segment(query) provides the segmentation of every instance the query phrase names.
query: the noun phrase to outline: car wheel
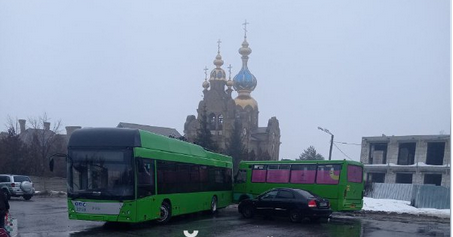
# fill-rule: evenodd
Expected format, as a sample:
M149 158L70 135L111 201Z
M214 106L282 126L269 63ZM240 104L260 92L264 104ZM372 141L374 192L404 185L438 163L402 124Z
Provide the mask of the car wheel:
M253 218L253 217L255 213L255 212L254 208L250 205L247 205L242 208L241 213L242 214L244 218Z
M215 196L213 196L211 202L211 213L214 214L217 212L217 197Z
M22 197L26 200L30 200L31 199L33 195L25 195Z
M302 217L300 211L298 210L291 210L289 214L289 215L291 222L297 223L301 221Z
M170 220L171 216L171 207L169 203L167 202L163 202L160 208L160 217L158 220L157 218L157 222L162 224L166 223Z
M319 222L321 218L319 217L313 217L309 219L311 220L309 221L314 222Z

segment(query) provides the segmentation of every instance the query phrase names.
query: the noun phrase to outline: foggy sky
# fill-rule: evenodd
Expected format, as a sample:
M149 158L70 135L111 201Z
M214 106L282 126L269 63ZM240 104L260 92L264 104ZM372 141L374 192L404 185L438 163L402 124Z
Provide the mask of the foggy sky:
M8 117L20 119L35 118L47 113L52 123L61 120L63 126L102 127L115 127L120 122L134 123L175 128L181 133L187 115L195 115L198 104L202 97L205 65L212 71L217 49L217 40L221 39L220 51L225 63L222 67L228 73L227 65L232 64L232 79L241 67L241 57L238 52L244 37L243 23L245 19L249 22L247 37L251 50L248 66L259 82L251 94L259 106L259 126L264 127L273 115L280 121L281 137L280 158L296 158L311 144L327 159L331 136L319 130L318 126L329 129L335 136L333 159L348 159L359 160L362 136L449 134L451 114L450 93L450 1L442 0L299 1L110 1L3 1L0 6L0 131L6 131Z

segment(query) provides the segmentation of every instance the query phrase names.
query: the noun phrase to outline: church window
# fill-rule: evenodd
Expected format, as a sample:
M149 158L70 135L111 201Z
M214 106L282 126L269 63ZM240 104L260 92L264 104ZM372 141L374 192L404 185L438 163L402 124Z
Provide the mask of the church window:
M215 130L216 128L216 118L215 114L211 113L209 116L209 129L211 130Z
M221 130L223 129L223 115L219 115L218 120L218 129Z

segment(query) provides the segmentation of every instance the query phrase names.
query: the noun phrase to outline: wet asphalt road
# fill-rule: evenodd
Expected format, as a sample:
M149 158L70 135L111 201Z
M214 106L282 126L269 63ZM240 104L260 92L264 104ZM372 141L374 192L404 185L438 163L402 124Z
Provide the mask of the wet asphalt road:
M222 210L215 216L200 213L173 218L167 225L158 225L152 222L132 225L107 225L101 222L74 221L67 218L66 198L60 197L33 197L29 202L14 197L10 202L11 208L10 212L13 217L18 219L19 237L77 237L86 236L109 237L123 236L176 237L184 237L184 230L190 231L199 230L197 237L214 236L225 237L249 236L253 237L306 236L364 236L371 237L412 236L450 236L450 225L449 220L437 220L433 218L424 218L407 216L383 215L346 215L334 213L334 218L329 222L322 222L318 223L304 222L300 224L294 224L285 219L268 219L257 217L251 220L242 218L233 206Z

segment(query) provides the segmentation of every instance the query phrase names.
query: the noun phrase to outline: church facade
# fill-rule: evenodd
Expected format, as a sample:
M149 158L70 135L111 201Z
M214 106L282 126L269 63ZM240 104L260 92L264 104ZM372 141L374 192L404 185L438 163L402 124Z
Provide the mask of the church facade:
M213 139L221 150L227 150L235 125L240 124L243 147L249 154L249 159L254 160L279 160L280 136L279 122L275 116L269 119L266 127L259 127L259 112L258 103L251 95L257 84L257 79L250 71L247 65L250 55L252 51L247 40L247 36L245 32L242 47L238 50L242 60L242 67L236 76L231 81L231 66L229 66L229 78L227 79L225 71L222 67L224 62L220 53L220 40L218 51L214 61L215 68L210 73L208 79L207 70L205 67L205 79L202 84L203 90L203 99L199 102L197 110L197 115L191 115L187 116L184 126L184 136L187 141L194 142L197 136L197 131L200 126L200 120L205 112L208 120L208 126L211 132ZM233 99L233 89L238 95Z

